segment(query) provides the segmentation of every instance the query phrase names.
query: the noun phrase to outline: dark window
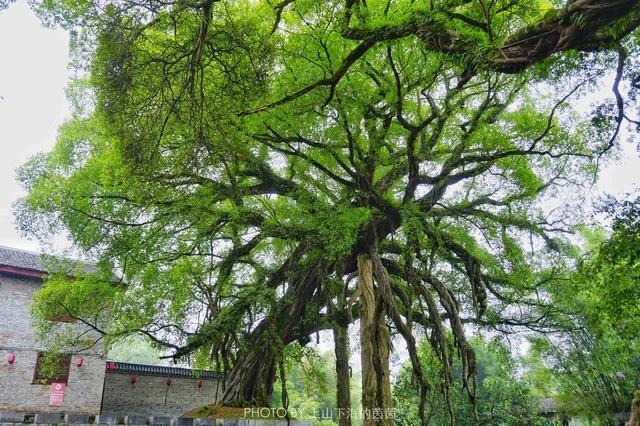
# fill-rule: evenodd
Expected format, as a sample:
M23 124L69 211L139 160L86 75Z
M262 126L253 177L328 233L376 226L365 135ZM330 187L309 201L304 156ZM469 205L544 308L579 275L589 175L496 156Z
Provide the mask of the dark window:
M71 355L66 354L58 355L54 355L43 352L38 352L34 374L33 384L68 383L68 379L71 361Z

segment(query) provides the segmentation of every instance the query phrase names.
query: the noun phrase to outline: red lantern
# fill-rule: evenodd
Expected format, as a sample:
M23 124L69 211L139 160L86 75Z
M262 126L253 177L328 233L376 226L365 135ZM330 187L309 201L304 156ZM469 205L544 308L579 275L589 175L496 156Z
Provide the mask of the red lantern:
M196 385L198 389L201 389L203 387L203 383L204 384L202 379L197 379L196 381Z
M84 360L82 357L80 357L76 359L75 363L77 367L82 367Z
M132 374L129 378L132 385L136 385L135 384L137 381L137 376L133 375Z
M107 365L107 371L109 372L113 372L115 370L116 366L115 362L108 362Z
M172 382L171 378L166 378L165 383L167 387L171 386Z
M9 364L13 364L14 363L16 359L16 355L14 354L9 354L8 357L8 362Z

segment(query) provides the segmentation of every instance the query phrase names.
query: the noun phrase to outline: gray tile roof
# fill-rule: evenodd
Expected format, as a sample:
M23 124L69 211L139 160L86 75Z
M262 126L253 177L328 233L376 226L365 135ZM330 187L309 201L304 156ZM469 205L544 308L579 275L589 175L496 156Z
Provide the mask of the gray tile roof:
M152 365L107 361L107 370L109 370L109 364L113 364L114 369L111 371L116 372L130 374L155 376L170 377L183 377L192 378L215 379L221 379L225 377L224 373L204 370L195 370L186 368Z
M8 247L0 245L0 265L5 266L10 266L15 268L26 269L35 271L46 272L46 270L40 254L33 252Z
M87 263L82 261L40 254L35 252L8 247L0 245L0 266L6 266L33 271L48 273L54 272L63 272L72 275L79 270L89 273L95 272L96 268L94 264Z

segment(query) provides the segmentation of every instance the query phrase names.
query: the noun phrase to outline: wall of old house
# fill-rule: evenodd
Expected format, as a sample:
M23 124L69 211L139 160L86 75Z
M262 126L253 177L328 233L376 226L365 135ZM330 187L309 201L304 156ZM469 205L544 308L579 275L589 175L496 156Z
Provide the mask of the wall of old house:
M176 377L170 377L171 383L168 387L166 381L167 377L144 375L136 375L136 384L131 384L131 374L116 372L106 374L105 381L102 413L108 415L173 416L179 416L192 409L215 402L222 397L222 385L217 379L203 379L203 384L201 388L197 387L196 378Z
M0 411L63 413L100 414L105 368L105 360L101 355L99 345L72 358L68 382L65 392L63 406L59 407L49 407L50 385L34 384L33 379L39 346L36 340L29 313L29 309L33 296L43 283L37 278L28 278L0 273ZM78 356L82 356L84 360L82 367L74 365ZM7 357L14 353L16 358L14 364L9 364Z
M103 354L101 345L97 345L89 350L72 356L63 405L59 407L50 406L51 385L33 383L38 352L43 347L36 339L29 312L33 297L42 285L41 279L0 272L0 413L66 413L87 415L132 416L178 416L190 410L219 400L222 396L222 384L211 376L202 378L203 386L198 388L196 378L183 376L191 373L183 371L176 373L177 369L167 369L170 373L146 374L136 374L136 384L131 384L130 373L123 371L106 372L107 360ZM82 328L81 324L61 324L62 327ZM166 385L167 374L179 374L171 377L171 386ZM8 360L10 354L15 354L15 362L11 365ZM76 366L76 361L80 356L84 359L81 367Z

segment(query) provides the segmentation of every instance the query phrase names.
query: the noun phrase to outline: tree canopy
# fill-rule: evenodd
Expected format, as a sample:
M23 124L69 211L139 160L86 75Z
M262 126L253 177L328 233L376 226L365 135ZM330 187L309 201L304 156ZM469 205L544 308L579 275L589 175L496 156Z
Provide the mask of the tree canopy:
M364 406L388 407L388 354L391 332L406 341L420 395L421 417L431 388L418 358L416 336L426 335L443 368L442 392L448 396L454 373L452 357L459 355L461 384L474 402L477 361L466 336L470 326L502 331L554 329L559 310L550 303L548 291L563 282L567 261L561 236L573 226L572 216L559 210L550 214L540 207L540 199L592 180L601 154L612 148L622 123L635 121L627 112L638 80L628 66L637 62L636 28L640 23L640 2L580 0L565 3L521 0L437 1L380 0L312 1L78 1L70 2L41 1L34 6L45 22L72 29L74 58L78 78L68 88L75 114L61 129L56 147L49 153L36 156L21 168L18 176L29 194L16 206L19 226L27 233L46 239L65 231L74 244L122 275L122 282L100 290L100 307L112 320L100 325L80 304L64 304L65 314L84 320L112 339L140 333L166 349L171 358L209 364L228 373L224 404L269 404L284 347L296 341L304 345L318 330L343 328L360 318L363 326L363 383ZM613 100L598 107L592 121L568 108L569 101L595 88L603 78L614 73ZM96 288L79 280L70 287L57 286L49 301L75 291L89 298Z

